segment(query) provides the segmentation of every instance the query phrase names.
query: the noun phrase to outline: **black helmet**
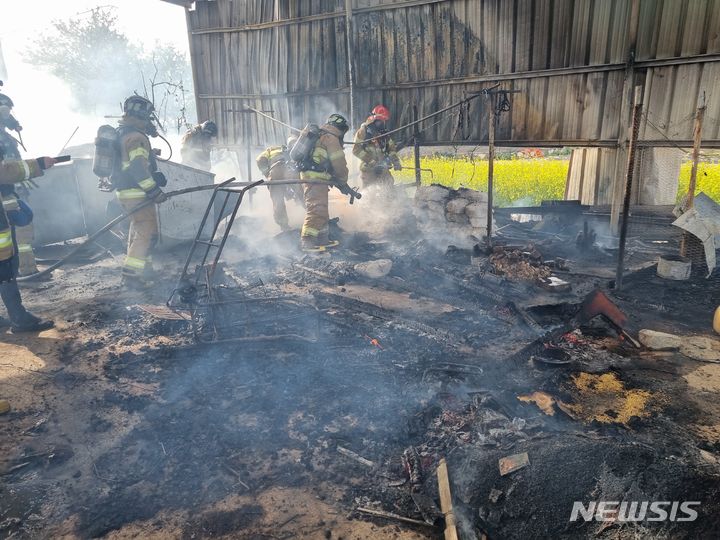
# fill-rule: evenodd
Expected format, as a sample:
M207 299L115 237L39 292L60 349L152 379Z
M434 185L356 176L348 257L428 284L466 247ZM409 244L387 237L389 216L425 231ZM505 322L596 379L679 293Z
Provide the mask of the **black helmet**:
M154 112L154 106L151 101L138 95L133 95L126 99L123 105L123 109L124 113L130 116L134 116L141 119L151 119Z
M209 135L211 137L216 137L218 133L218 129L216 123L213 121L209 120L201 123L201 131L205 134Z
M340 130L343 134L348 131L349 125L345 117L337 113L334 113L329 116L327 120L327 124L335 127Z
M0 93L0 106L6 106L10 108L14 108L14 104L10 97L4 94Z

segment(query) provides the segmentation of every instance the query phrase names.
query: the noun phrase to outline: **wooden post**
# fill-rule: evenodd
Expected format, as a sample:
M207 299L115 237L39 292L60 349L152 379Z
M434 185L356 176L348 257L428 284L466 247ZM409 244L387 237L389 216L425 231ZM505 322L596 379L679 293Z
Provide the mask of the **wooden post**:
M251 111L247 111L244 117L244 130L246 154L246 182L252 182L252 176L253 158L251 148L251 131L250 127L251 115L250 116ZM252 208L253 200L253 190L250 190L248 203Z
M414 135L413 139L414 145L414 155L415 177L415 183L418 188L421 184L420 155L420 149L419 130L417 122L414 126ZM417 105L413 105L413 121L417 121L418 117L418 109Z
M627 163L622 217L621 221L619 247L615 286L616 290L620 290L622 286L624 267L624 258L629 216L629 210L632 191L632 184L635 165L635 158L642 108L642 102L643 86L636 86L635 90L630 139L628 147L628 158Z
M354 79L355 79L354 68L353 40L352 31L352 16L353 12L352 5L352 0L345 0L346 39L346 40L348 75L348 84L350 93L349 97L350 101L350 117L349 121L351 126L354 125L355 119L355 110Z
M495 147L495 129L496 119L495 94L490 94L487 96L488 118L488 148L488 192L487 215L487 247L492 249L492 229L493 217L492 213L493 205L493 181L494 169Z
M635 73L634 66L639 28L640 14L640 0L631 0L630 7L630 18L628 26L627 48L625 54L625 69L620 112L618 142L618 147L616 151L616 162L614 180L612 188L611 211L610 225L612 234L618 234L620 213L624 195L623 191L622 160L628 150L625 146L627 134L630 127L633 92L635 85Z
M701 136L705 110L705 93L703 92L701 96L699 104L696 110L693 138L692 165L688 191L687 198L687 202L686 206L688 209L693 207L696 186L697 172L701 142Z
M456 528L456 524L452 502L452 497L450 488L447 464L445 458L441 458L437 471L440 501L441 505L441 510L444 516L446 527L444 533L445 540L458 540L458 536Z

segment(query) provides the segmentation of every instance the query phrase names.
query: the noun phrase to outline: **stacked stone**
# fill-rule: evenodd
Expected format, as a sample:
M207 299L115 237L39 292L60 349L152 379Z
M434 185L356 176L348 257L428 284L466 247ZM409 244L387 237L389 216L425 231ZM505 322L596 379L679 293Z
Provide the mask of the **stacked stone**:
M415 194L414 214L420 229L428 238L435 239L442 243L455 245L459 247L470 247L480 239L486 237L487 231L487 193L464 188L454 190L438 185L420 186Z

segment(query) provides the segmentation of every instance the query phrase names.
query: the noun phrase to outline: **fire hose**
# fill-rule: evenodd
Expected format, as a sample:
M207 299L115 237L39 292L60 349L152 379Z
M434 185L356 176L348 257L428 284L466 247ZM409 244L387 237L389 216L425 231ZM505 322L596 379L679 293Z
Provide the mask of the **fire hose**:
M156 203L152 198L140 204L129 211L122 214L109 222L73 249L65 256L50 266L33 274L16 278L16 281L20 282L31 281L47 274L60 267L73 258L85 248L89 244L93 242L103 234L128 218L135 213L151 205ZM204 185L187 188L166 193L167 199L177 196L187 194L193 192L214 189L216 185Z
M16 278L16 281L21 282L31 281L45 275L62 266L77 255L89 244L95 241L102 235L137 212L153 204L157 204L154 199L149 199L128 211L113 219L74 248L66 255L48 267L36 273ZM166 200L178 196L200 191L213 190L218 186L214 184L208 185L196 186L165 193ZM230 184L231 187L250 186L254 182L240 182ZM294 181L280 181L273 183L277 185L298 184L302 182L292 180ZM313 184L318 183L326 183L328 182L307 180L301 183ZM350 194L351 198L360 198L360 194L349 188L354 194Z

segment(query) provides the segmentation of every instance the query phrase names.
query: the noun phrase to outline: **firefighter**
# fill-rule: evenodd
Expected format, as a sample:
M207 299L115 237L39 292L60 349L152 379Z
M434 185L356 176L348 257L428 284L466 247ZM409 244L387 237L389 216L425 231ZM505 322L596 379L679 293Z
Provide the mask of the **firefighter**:
M30 208L20 195L27 196L27 187L11 185L1 185L0 190L5 210L14 213L17 221L12 223L17 244L19 263L18 276L25 276L37 273L38 271L32 245L34 238L34 228L32 223L33 215ZM4 94L0 94L0 145L4 152L6 159L17 160L21 159L18 142L7 130L20 132L22 128L18 121L12 116L13 101ZM46 279L51 279L50 273L46 275Z
M181 154L183 164L206 171L210 171L211 167L211 140L217 136L218 132L217 126L214 121L208 120L194 127L186 132L182 139Z
M378 105L372 110L371 114L356 132L353 147L353 154L361 160L360 170L363 187L374 186L391 186L395 183L393 177L389 170L392 166L395 170L401 170L401 164L397 154L395 142L389 136L385 135L387 131L386 124L390 118L390 112L384 105Z
M123 284L130 288L144 288L152 285L153 274L152 263L152 252L158 240L158 228L156 204L166 201L166 196L160 188L165 186L167 182L163 174L157 170L156 156L151 147L149 137L154 137L158 135L154 120L154 105L148 100L136 94L126 99L123 106L124 113L118 125L120 170L113 174L112 182L117 190L117 197L123 209L127 212L149 200L157 203L148 205L131 215L127 253L122 270Z
M7 212L3 208L0 212L0 296L6 308L9 320L0 317L0 326L10 326L12 333L40 331L54 327L53 321L43 320L29 313L23 305L16 279L19 261L16 240L11 222L14 210ZM32 160L4 160L0 155L0 185L10 185L23 182L43 175L43 171L53 166L55 162L53 158L43 157Z
M329 226L328 193L331 180L343 184L347 183L349 173L345 156L342 146L342 140L349 127L347 120L340 114L335 113L330 115L325 125L321 126L321 133L308 160L301 165L301 180L320 180L328 183L318 184L303 184L305 206L306 210L305 218L301 233L301 245L304 250L314 250L338 244L331 244L329 240Z
M280 180L290 180L297 177L297 173L290 165L290 160L288 152L288 146L283 145L270 147L257 156L256 161L258 167L269 183ZM288 192L288 186L284 185L280 186L268 186L273 207L273 219L283 232L290 230L285 203L285 197ZM289 138L288 143L293 140Z

